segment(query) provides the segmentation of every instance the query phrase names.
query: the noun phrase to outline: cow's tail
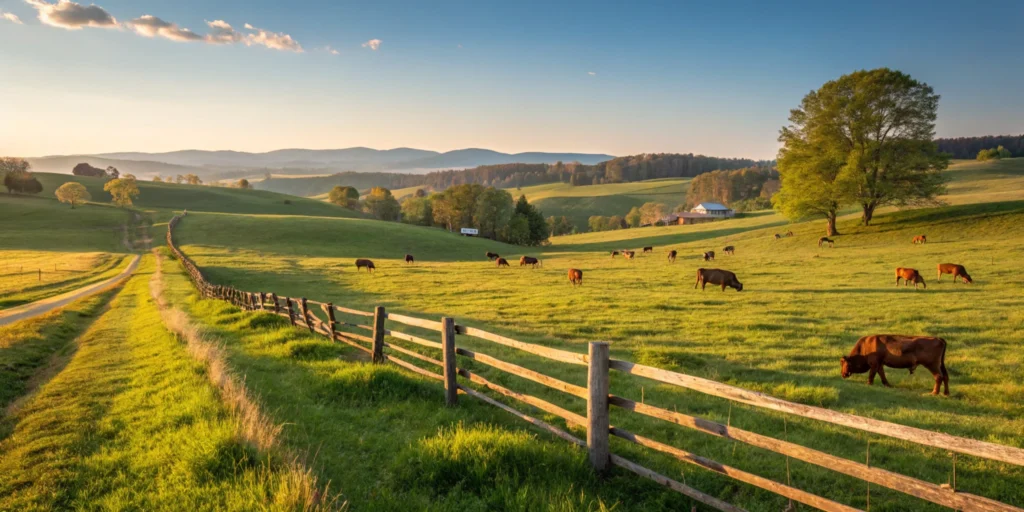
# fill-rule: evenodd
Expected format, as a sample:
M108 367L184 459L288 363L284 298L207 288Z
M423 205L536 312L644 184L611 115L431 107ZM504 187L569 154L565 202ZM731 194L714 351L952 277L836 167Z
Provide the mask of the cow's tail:
M948 390L948 383L949 379L948 372L946 368L945 361L947 345L944 339L940 361L940 371L945 384Z

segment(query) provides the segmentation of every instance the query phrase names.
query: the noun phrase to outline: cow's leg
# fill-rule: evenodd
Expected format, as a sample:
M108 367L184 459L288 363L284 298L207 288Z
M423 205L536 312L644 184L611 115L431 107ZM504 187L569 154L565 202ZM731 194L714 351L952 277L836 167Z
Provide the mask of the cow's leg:
M896 278L895 285L898 287L900 283L900 278L898 275Z
M723 284L721 286L722 291L724 292L726 289L726 285L723 281Z
M933 389L931 393L933 395L938 395L943 382L943 378L941 372L942 371L933 371L933 376L935 381Z
M869 371L868 378L868 383L869 385L873 385L876 374L876 369L872 366Z
M883 365L878 363L878 367L877 371L883 385L887 387L892 387L888 381L885 374Z
M948 372L945 366L944 361L941 361L939 367L944 385L944 395L949 397L949 377Z

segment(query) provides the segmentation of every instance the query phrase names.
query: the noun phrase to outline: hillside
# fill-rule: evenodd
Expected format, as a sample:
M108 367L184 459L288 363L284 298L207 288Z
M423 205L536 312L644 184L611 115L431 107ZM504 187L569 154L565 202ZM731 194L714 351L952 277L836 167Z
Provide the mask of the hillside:
M677 205L685 202L690 179L686 178L654 180L628 183L582 186L573 186L562 183L547 184L508 190L515 196L523 194L542 211L545 217L554 216L567 216L580 232L587 231L588 217L596 215L602 216L625 215L631 208L640 206L648 202L664 203L670 210Z
M135 202L136 207L142 209L203 211L233 213L324 216L339 217L356 217L361 216L350 210L314 200L265 191L194 185L159 183L139 180L140 194ZM54 191L63 183L72 181L84 184L95 202L108 203L111 196L103 190L106 179L47 173L36 173L37 178L43 183L44 190L39 197L53 198Z

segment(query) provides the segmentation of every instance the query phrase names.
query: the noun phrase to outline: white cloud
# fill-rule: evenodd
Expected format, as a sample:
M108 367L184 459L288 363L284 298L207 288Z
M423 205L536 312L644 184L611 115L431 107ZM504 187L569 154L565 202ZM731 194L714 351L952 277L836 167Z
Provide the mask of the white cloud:
M340 53L338 50L329 45L322 47L322 50L332 55L339 55Z
M588 71L587 74L591 76L596 76L597 74L597 73L592 71Z
M382 42L380 39L372 39L361 44L362 48L368 48L374 51L379 49Z
M24 0L38 11L38 19L44 24L70 30L78 30L84 27L113 28L118 27L116 19L105 10L94 4L84 6L69 0L61 0L55 5L42 0Z
M256 32L253 34L248 34L244 40L245 44L250 46L255 45L261 45L271 49L301 53L304 51L300 44L287 34L267 31L263 29L256 28L246 22L245 28Z
M198 41L203 40L203 36L197 34L186 28L181 28L177 24L165 21L152 15L145 15L127 23L126 25L137 33L146 37L156 37L158 36L175 41L182 42Z
M18 16L12 13L4 12L0 11L0 17L7 20L19 25L23 24L23 23Z
M229 24L223 20L205 21L210 29L209 33L205 36L204 40L209 43L214 44L231 44L240 42L245 36L237 31Z

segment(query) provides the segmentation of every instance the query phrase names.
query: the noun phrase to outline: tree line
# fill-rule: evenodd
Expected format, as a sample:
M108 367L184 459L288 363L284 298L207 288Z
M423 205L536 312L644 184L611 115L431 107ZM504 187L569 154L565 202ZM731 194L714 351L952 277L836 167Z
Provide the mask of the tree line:
M772 195L780 189L779 172L772 167L749 167L736 170L716 170L696 176L691 180L684 211L702 202L712 201L727 205L737 211L749 211L770 208Z
M949 154L953 159L975 159L981 151L1001 147L1008 151L1011 157L1024 157L1024 134L1019 135L1006 135L948 138L941 138L935 140L939 151Z

